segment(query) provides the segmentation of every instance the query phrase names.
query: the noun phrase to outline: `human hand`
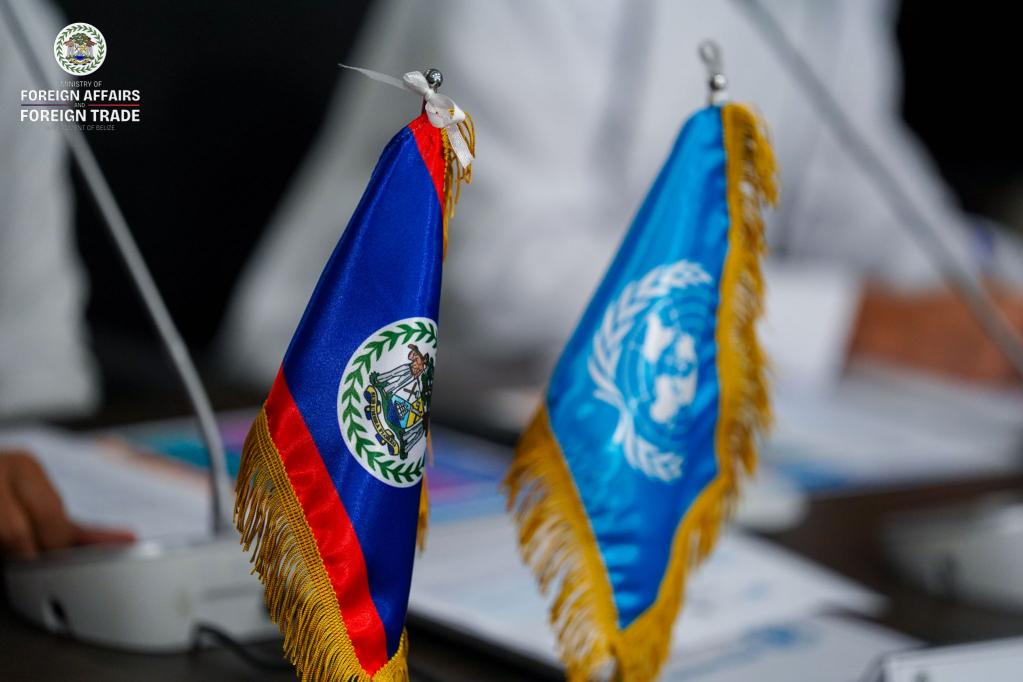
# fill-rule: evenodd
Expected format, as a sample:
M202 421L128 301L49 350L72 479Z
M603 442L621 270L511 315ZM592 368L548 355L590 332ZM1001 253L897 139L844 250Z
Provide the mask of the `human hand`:
M979 383L996 384L1018 383L1020 378L1009 361L987 337L970 312L957 296L948 290L938 290L909 294L893 292L877 286L868 286L863 295L851 343L850 354L877 359ZM1023 331L1023 294L994 286L990 291L995 302L1017 332Z
M68 518L60 497L41 466L29 453L21 451L0 451L0 555L22 558L34 558L44 551L82 545L99 544L119 544L132 542L135 538L132 533L124 530L95 528L80 525Z

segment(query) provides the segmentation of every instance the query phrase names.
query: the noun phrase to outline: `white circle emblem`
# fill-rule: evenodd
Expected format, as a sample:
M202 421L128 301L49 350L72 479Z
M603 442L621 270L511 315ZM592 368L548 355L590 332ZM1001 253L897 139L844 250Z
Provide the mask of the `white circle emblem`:
M95 72L105 60L107 49L105 38L97 28L84 22L76 22L65 27L59 33L55 40L54 47L54 56L59 66L66 72L73 75L86 75Z
M437 343L436 322L426 317L412 317L391 323L373 332L353 353L344 370L338 390L337 411L341 434L350 451L365 470L385 484L396 487L410 487L419 482L423 474Z
M694 399L699 375L696 338L683 329L677 314L678 296L698 297L714 280L698 263L683 260L654 268L641 278L628 284L607 309L594 338L587 370L595 384L594 397L616 408L618 419L612 441L620 445L628 465L652 479L670 483L681 477L683 473L686 423L685 412ZM698 317L702 322L706 311L698 307Z

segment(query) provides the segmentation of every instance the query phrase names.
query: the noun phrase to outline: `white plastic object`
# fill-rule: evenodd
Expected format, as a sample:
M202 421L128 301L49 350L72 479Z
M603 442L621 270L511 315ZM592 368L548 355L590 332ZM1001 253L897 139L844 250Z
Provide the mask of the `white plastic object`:
M235 535L220 538L171 542L146 541L122 548L80 548L53 553L36 560L7 562L5 572L9 600L15 611L42 628L91 643L132 651L169 653L187 651L195 645L197 629L202 625L214 627L240 641L266 640L278 634L277 628L269 621L263 602L263 589Z
M796 526L805 518L808 510L808 496L794 484L768 465L761 463L754 475L743 481L733 521L739 526L755 532L780 532Z
M929 592L988 607L1023 610L1023 510L1023 500L1015 496L993 495L972 504L953 506L932 511L907 513L891 518L886 524L883 533L886 554L900 573L908 580Z

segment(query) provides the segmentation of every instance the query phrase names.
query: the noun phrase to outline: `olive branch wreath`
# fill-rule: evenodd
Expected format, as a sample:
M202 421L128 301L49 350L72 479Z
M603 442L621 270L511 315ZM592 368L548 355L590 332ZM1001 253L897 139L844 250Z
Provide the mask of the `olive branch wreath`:
M593 396L617 408L618 421L612 440L622 446L626 459L631 466L651 478L669 483L681 476L684 457L675 453L663 451L637 433L633 415L615 379L625 337L633 327L635 318L648 308L650 301L666 296L676 289L683 289L694 285L711 283L712 279L698 263L683 260L673 263L656 267L640 279L629 283L614 302L608 307L593 341L593 352L588 361L588 371L596 386Z
M54 48L55 57L65 70L78 75L85 75L94 71L101 65L105 58L106 46L105 40L97 30L86 24L71 24L60 33L55 41ZM97 41L97 55L91 65L78 65L64 57L64 42L68 36L78 32L85 33Z
M380 359L385 350L390 351L398 345L415 341L429 343L436 347L436 326L423 320L411 323L401 323L394 329L386 329L380 332L370 341L365 344L363 352L352 360L351 368L342 380L343 390L339 400L343 407L340 415L345 435L355 454L384 479L398 483L412 484L420 478L424 467L424 458L412 462L403 462L375 448L375 443L368 435L366 427L358 421L363 405L362 391L367 384L367 376L372 363Z

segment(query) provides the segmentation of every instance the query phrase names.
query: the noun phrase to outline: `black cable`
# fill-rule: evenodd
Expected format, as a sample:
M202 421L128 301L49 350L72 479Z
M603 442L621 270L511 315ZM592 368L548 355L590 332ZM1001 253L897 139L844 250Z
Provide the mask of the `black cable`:
M734 0L773 50L815 108L818 114L835 135L840 145L866 175L898 218L937 267L944 280L960 298L987 336L1003 354L1019 376L1023 379L1023 341L980 283L956 258L941 240L937 228L929 222L904 189L894 173L889 169L850 120L828 88L784 31L774 16L758 0Z
M426 670L421 666L415 665L410 658L408 664L411 682L445 682L445 680Z
M199 624L196 629L194 644L194 650L198 649L204 636L215 642L236 655L251 666L258 669L279 671L292 670L294 666L282 656L278 658L263 655L251 647L247 646L217 627L205 624Z
M252 647L242 643L226 632L214 626L206 624L199 624L196 629L196 634L193 646L193 651L198 650L204 635L217 644L230 651L252 667L257 669L275 671L293 670L293 666L283 656L276 658L263 655ZM409 660L409 668L412 682L443 682L442 678L437 676Z

